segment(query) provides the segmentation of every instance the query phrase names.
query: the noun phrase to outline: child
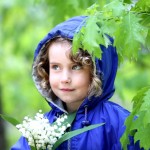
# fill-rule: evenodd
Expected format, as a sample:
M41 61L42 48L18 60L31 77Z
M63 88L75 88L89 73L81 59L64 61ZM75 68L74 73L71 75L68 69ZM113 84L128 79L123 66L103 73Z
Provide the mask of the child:
M84 16L78 16L70 19L58 25L48 33L46 37L39 43L34 55L33 72L33 79L37 88L42 95L48 102L52 109L46 116L51 122L55 121L57 117L63 113L68 113L72 112L77 111L76 116L71 126L71 130L79 129L89 125L101 123L105 123L104 125L94 129L78 135L61 144L58 148L58 150L68 150L66 149L75 150L121 150L120 138L125 130L124 122L126 118L129 114L129 112L120 106L112 102L108 101L113 95L115 90L114 86L114 82L117 70L118 64L118 59L116 51L114 47L110 46L107 48L101 46L103 52L101 60L95 58L95 63L93 62L91 57L89 53L80 49L74 56L72 53L72 40L74 35L76 31L83 23L86 17ZM29 150L28 144L24 137L21 137L19 141L13 146L11 150ZM135 149L140 149L137 142L134 146L133 141L128 146L128 150Z

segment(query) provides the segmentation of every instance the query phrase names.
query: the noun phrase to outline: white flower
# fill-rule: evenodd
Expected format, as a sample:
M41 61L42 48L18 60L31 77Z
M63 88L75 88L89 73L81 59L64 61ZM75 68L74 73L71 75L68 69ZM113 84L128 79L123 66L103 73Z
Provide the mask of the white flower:
M67 119L68 118L67 115L64 115L64 119Z
M66 118L67 120L67 115L64 115L58 118L54 124L50 124L48 119L44 117L43 113L42 115L42 110L38 110L40 111L35 115L34 119L29 118L28 116L24 117L23 123L21 124L16 125L16 126L18 129L23 135L23 136L27 138L29 145L36 147L38 150L40 149L44 149L51 150L56 141L60 138L61 138L67 128L70 127L70 124L65 122Z
M58 127L59 126L55 125L53 127L54 130L58 129Z
M66 130L66 127L64 126L63 125L61 129L64 131Z
M72 126L68 123L67 126L67 128Z

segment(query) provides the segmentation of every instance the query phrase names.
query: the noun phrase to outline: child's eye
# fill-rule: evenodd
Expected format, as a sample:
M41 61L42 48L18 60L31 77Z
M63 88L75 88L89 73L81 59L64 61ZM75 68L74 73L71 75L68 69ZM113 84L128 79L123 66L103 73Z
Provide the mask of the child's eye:
M51 68L55 70L60 70L60 67L57 65L53 65Z
M80 65L74 65L73 67L72 65L72 70L81 70L82 68L82 66Z

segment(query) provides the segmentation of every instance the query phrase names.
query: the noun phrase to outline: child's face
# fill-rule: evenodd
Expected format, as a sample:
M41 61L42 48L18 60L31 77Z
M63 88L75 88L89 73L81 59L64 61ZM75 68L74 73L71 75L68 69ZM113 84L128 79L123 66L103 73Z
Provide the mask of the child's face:
M88 66L80 66L69 59L70 47L70 45L69 44L65 42L66 43L53 43L49 48L49 62L50 66L49 71L50 69L49 79L50 85L52 90L58 98L59 98L64 102L66 103L67 109L69 112L77 110L88 93L90 82L90 69L92 69Z

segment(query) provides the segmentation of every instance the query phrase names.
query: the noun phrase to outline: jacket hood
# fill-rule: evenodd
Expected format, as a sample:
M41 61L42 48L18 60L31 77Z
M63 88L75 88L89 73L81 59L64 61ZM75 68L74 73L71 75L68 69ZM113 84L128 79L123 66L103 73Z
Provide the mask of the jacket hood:
M36 69L35 68L35 64L38 63L38 60L41 55L42 51L44 51L45 45L48 42L52 39L59 36L64 38L73 39L75 33L79 31L79 30L84 24L87 17L85 16L78 16L70 19L64 22L59 24L55 27L41 40L36 49L34 55L33 71L32 72L33 79L38 90L41 94L49 103L51 107L61 111L65 112L65 110L62 103L60 99L54 100L53 100L49 94L49 89L43 89L40 84L41 80L37 73ZM86 105L90 107L92 107L96 106L96 103L103 102L109 100L112 96L115 90L114 85L118 64L118 58L115 47L111 46L111 45L107 47L107 48L102 45L101 44L101 48L103 52L102 54L102 58L101 60L96 58L95 61L96 73L101 80L102 82L102 89L103 91L101 96L97 97L91 97L90 99L86 98L83 102L79 109L80 109ZM113 42L113 41L110 37L111 42Z

